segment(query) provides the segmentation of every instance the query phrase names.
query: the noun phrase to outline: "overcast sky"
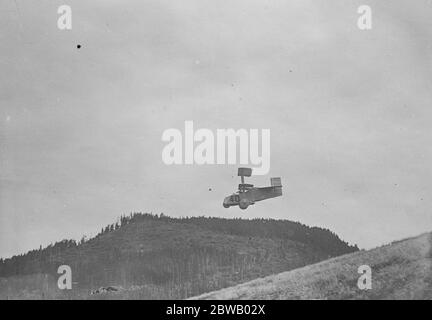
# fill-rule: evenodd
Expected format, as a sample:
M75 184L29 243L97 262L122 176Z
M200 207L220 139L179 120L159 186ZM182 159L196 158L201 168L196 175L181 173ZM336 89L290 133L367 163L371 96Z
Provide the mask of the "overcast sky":
M346 241L367 248L432 230L432 149L432 1L305 1L204 0L168 1L118 0L66 1L72 8L73 30L61 32L57 27L57 9L64 1L2 0L0 7L0 257L6 257L66 238L80 238L83 234L92 235L122 214L137 211L168 214L172 216L201 215L250 218L263 217L286 219L331 229ZM259 203L245 211L222 208L223 198L235 190L238 183L235 165L167 166L162 162L162 132L170 127L183 130L184 120L193 120L196 128L269 128L271 132L271 166L269 175L247 180L258 185L268 185L270 176L282 176L284 196ZM362 31L357 28L357 7L363 4L371 5L373 15L373 30Z

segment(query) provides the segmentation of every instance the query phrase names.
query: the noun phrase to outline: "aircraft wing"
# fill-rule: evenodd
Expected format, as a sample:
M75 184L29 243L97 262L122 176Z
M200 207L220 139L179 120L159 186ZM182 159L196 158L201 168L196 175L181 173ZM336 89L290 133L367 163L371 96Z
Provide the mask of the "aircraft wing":
M248 191L253 194L252 195L255 201L259 201L280 196L282 195L282 187L276 186L269 186L271 187L266 187L256 188L252 190Z

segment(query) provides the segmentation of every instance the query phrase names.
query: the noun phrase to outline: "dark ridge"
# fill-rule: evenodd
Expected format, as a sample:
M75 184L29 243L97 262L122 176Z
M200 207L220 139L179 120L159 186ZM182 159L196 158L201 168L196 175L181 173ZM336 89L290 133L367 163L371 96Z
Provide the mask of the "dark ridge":
M75 298L86 297L91 289L109 285L118 285L127 289L128 298L162 299L173 298L183 298L232 285L259 277L300 267L326 259L358 250L357 246L350 246L329 230L315 227L309 227L297 222L269 219L230 219L203 217L174 218L163 215L132 213L127 216L121 216L118 221L103 228L97 236L87 240L84 236L80 241L65 240L7 259L0 259L0 278L19 277L45 274L54 279L58 278L57 268L65 263L71 267L75 284ZM65 293L55 289L55 280L49 280L54 289L48 290L46 284L43 295L57 298ZM32 281L39 283L41 279Z

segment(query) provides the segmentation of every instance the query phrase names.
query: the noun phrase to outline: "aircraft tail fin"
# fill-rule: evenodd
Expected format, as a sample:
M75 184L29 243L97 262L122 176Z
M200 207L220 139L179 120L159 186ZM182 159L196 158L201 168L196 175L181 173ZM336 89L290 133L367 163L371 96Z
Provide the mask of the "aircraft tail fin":
M274 187L282 187L281 180L281 178L279 177L274 177L270 179L271 181L271 186Z

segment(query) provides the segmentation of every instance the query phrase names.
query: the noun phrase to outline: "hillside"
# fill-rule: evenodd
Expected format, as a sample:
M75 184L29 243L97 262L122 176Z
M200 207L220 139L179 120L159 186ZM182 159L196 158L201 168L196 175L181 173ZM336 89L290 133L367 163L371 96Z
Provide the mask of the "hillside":
M90 291L103 286L117 286L120 290L114 294L95 295L90 297L97 298L162 299L183 298L230 286L263 276L297 268L345 253L356 251L357 247L350 246L328 230L308 227L299 223L283 220L260 219L254 220L210 218L176 218L141 213L124 216L116 223L108 226L92 239L79 241L67 240L10 259L0 260L0 299L11 298L89 298ZM69 265L73 271L73 290L60 291L57 287L57 267L64 264Z
M291 271L281 273L252 281L243 284L198 296L191 299L432 299L432 233L397 242L368 251L361 251L328 260ZM366 291L360 290L357 286L359 275L356 269L361 265L369 265L372 270L372 288Z

